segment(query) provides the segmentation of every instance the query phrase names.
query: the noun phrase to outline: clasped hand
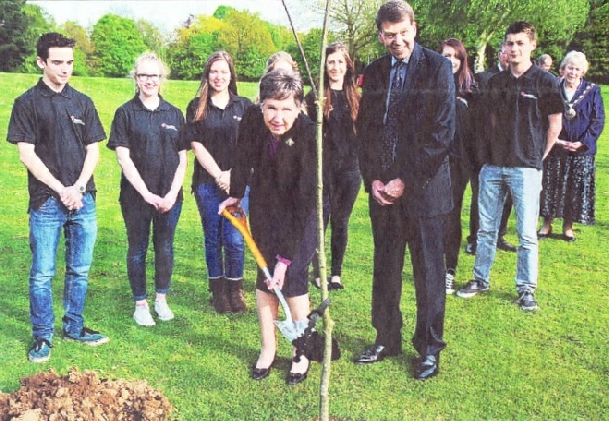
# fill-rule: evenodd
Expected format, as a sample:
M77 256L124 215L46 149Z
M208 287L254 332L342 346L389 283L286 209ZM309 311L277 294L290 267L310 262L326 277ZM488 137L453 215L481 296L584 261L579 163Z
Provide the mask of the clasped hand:
M405 184L401 179L397 178L390 181L386 184L379 180L374 180L372 183L372 193L375 200L382 206L391 205L404 194Z

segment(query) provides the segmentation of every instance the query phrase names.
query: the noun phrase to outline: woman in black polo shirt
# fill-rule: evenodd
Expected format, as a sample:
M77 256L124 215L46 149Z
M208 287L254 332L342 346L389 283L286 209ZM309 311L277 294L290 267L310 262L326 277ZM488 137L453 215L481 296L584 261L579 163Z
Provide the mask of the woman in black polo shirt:
M232 226L230 222L218 214L218 205L228 197L233 161L236 152L238 127L245 110L252 103L249 99L237 96L236 76L232 58L228 53L222 51L211 54L204 69L200 86L196 96L188 105L186 139L190 143L196 158L192 184L203 227L209 286L213 296L213 306L218 313L242 312L246 309L242 294L244 258L244 241L242 235ZM242 205L247 213L247 192Z
M128 239L127 266L129 279L135 303L134 318L137 324L148 326L156 324L148 309L146 287L146 259L151 223L153 227L153 240L155 256L155 285L156 291L155 310L160 320L167 321L175 316L166 303L166 295L170 288L174 262L173 253L173 243L175 230L182 208L182 188L187 162L187 144L181 140L180 134L184 120L182 112L167 102L159 95L160 83L168 73L164 64L154 53L145 53L136 59L134 74L136 89L135 97L117 109L112 124L108 147L116 151L118 161L122 169L120 202Z

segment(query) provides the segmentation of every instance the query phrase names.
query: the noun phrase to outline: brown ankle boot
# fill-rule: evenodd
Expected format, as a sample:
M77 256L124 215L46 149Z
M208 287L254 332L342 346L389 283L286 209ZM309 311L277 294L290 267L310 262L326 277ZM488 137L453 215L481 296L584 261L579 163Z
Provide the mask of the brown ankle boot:
M244 301L243 286L243 280L241 279L236 281L234 280L227 280L227 284L229 285L229 289L230 301L233 313L242 313L246 311L246 306Z
M212 301L214 308L218 313L222 314L231 313L231 305L228 294L229 293L228 288L229 288L228 281L224 278L217 279L210 279L209 282L210 289L212 293Z

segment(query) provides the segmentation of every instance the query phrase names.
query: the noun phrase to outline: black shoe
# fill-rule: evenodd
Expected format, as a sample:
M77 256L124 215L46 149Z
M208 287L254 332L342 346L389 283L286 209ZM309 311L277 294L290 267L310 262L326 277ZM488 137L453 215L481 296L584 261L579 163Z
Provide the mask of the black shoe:
M539 240L544 240L549 238L551 234L551 232L549 231L545 233L542 233L538 231L537 234L538 241Z
M274 361L266 368L258 368L254 365L253 370L252 368L251 378L254 380L258 381L263 379L269 376L272 365L273 367Z
M474 279L470 281L461 289L457 291L456 295L462 298L470 298L481 292L485 292L489 290L489 286L484 284L482 281Z
M289 372L287 377L286 378L286 383L289 385L296 385L302 382L307 378L307 374L309 370L311 364L309 360L309 363L305 372L303 373L297 373Z
M472 243L468 243L465 248L465 252L469 254L474 255L476 254L476 243L474 242L470 242Z
M572 242L576 241L576 237L575 236L571 236L564 234L563 233L562 239L567 242Z
M359 364L369 364L378 362L382 361L386 357L398 355L399 352L392 352L382 345L373 345L366 349L363 354L362 354L354 360L354 363Z
M510 252L517 252L517 247L513 245L508 242L502 237L501 236L498 240L497 244L497 248L503 251Z
M343 286L342 282L338 282L330 281L328 285L328 289L331 290L340 290L344 289L344 284Z
M415 368L414 373L414 378L418 380L424 380L428 379L437 375L439 371L439 356L435 355L427 355L419 361Z
M321 289L321 285L317 282L321 282L321 280L319 278L314 278L309 282L317 289Z

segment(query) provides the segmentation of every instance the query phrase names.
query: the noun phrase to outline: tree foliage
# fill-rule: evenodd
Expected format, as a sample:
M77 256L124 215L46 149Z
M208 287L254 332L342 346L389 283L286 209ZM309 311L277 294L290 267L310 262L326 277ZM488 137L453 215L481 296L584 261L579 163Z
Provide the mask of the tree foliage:
M27 17L28 22L25 37L29 54L28 54L19 70L30 73L34 73L39 71L36 61L37 54L36 51L36 42L40 35L57 30L54 20L46 11L39 6L31 4L26 4L23 9Z
M604 4L600 4L595 8L591 12L589 21L582 30L575 35L568 49L581 51L585 54L590 64L591 65L585 77L598 83L609 84L609 2L605 1Z
M73 21L66 21L59 29L60 32L76 41L74 52L74 74L80 76L86 76L95 73L95 69L91 67L91 63L89 61L89 57L94 51L93 45L84 27Z
M154 52L160 55L162 55L166 42L162 34L158 28L153 24L143 19L139 19L136 23L137 30L139 31L146 46L147 50Z
M100 75L112 77L124 77L132 70L135 58L146 50L146 45L141 34L138 30L135 22L131 19L112 14L108 14L100 18L93 28L91 37L95 50L93 56Z
M26 35L28 27L28 19L24 10L25 0L0 0L0 57L3 57L0 61L0 71L5 72L15 71L20 68L31 47L28 43L28 40Z
M438 45L441 40L448 37L457 37L469 46L475 46L476 70L480 70L486 65L487 46L499 47L505 30L514 21L525 20L535 25L540 34L540 44L554 51L550 44L545 44L544 38L553 45L564 48L576 30L582 26L586 19L589 8L588 0L554 0L550 2L543 0L516 1L508 0L417 0L412 2L420 25L419 35L426 45L433 47Z

